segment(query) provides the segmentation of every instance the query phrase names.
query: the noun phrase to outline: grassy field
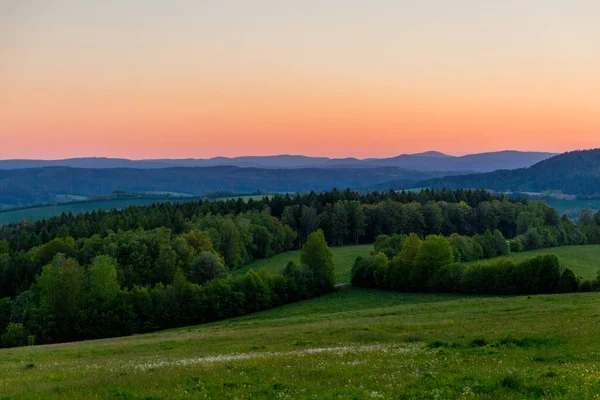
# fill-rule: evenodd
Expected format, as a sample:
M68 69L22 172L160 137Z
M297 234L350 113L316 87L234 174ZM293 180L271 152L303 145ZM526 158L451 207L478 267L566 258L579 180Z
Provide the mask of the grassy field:
M345 283L350 282L350 273L355 259L359 256L368 256L373 248L373 245L359 245L355 246L332 247L332 251L336 270L336 283ZM261 268L265 268L272 273L280 273L291 260L300 264L300 251L293 251L280 254L268 259L258 261L233 272L236 274L244 274L250 269L257 271Z
M600 269L600 245L587 245L583 246L568 246L553 248L542 249L520 253L512 253L507 257L512 259L519 260L530 257L543 254L555 254L560 260L564 267L571 269L576 275L588 279L592 279L596 277L597 273Z
M589 279L595 278L598 270L600 270L600 245L587 245L585 246L567 246L556 248L543 249L520 253L512 253L509 257L517 260L543 254L553 254L557 255L564 266L571 269L577 275ZM336 270L336 283L346 283L350 281L350 272L355 259L359 256L368 256L373 248L372 245L333 247L332 249ZM299 264L300 258L300 251L293 251L280 254L268 259L257 261L234 272L236 274L244 274L251 268L257 271L263 267L272 273L279 273L284 269L288 262L293 261Z
M131 337L56 345L0 350L0 399L167 399L207 398L212 399L386 399L537 399L594 399L600 394L600 333L598 329L600 293L514 297L470 297L447 295L403 294L345 287L338 292L318 298L243 317L206 325Z
M210 324L128 337L73 343L0 350L0 399L171 399L205 398L212 399L388 399L600 399L600 293L590 293L532 296L475 296L432 294L406 294L363 289L346 286L332 294L254 314ZM578 274L591 277L595 275L600 246L574 246L510 255L516 259L540 253L553 253ZM346 282L354 257L370 253L371 245L333 248L339 282ZM245 268L264 266L273 272L281 269L290 260L297 260L300 252L289 252Z
M176 203L193 201L201 198L192 196L176 198L170 197L161 198L157 197L141 198L124 198L100 200L71 202L62 204L37 206L24 208L0 210L0 224L5 224L18 222L24 220L30 220L35 221L61 215L63 212L68 214L70 212L76 215L80 213L102 209L106 210L117 209L122 209L134 205L142 206L166 202ZM241 198L247 201L251 198L257 200L261 199L265 196L241 196ZM236 199L239 197L230 197L218 199L223 200Z

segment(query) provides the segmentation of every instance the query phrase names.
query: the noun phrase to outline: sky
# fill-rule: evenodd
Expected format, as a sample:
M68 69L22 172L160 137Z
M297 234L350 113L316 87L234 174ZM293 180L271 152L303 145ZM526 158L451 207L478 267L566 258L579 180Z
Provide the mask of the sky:
M568 150L600 147L600 2L596 0L298 0L0 0L0 158L59 158L93 156L138 158L168 158L285 154L343 157L380 157L431 150L460 154L509 149L561 152Z

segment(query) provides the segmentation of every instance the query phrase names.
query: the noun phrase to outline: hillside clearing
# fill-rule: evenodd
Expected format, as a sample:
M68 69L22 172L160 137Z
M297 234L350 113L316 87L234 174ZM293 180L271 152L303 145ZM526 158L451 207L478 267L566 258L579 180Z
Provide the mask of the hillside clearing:
M344 246L331 248L333 254L336 271L336 283L346 283L350 282L350 274L353 264L357 257L361 256L365 257L369 255L374 246L371 245L358 245L354 246ZM253 269L257 271L262 268L266 268L271 274L281 273L288 263L292 261L298 264L300 263L300 250L290 252L282 253L268 259L259 260L239 269L234 271L234 274L245 274L248 270Z
M519 253L512 253L509 255L501 258L507 258L517 260L521 260L526 258L544 254L553 254L557 256L563 266L572 270L576 276L580 276L586 279L594 279L600 269L600 245L584 245L582 246L565 246L561 247L540 249ZM488 262L492 262L497 259L475 261L475 263Z

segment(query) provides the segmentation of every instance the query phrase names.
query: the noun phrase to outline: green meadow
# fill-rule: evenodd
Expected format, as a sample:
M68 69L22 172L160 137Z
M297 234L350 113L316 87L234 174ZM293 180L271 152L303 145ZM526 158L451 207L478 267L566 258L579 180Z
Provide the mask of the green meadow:
M583 246L566 246L554 248L541 249L522 253L513 253L506 257L518 260L542 254L554 254L558 256L564 267L569 268L577 275L587 279L591 279L595 278L598 270L600 270L600 245L587 245ZM358 245L356 246L344 246L331 248L333 254L336 271L336 282L341 283L346 283L350 282L350 274L355 259L359 256L367 257L373 249L373 245ZM265 268L272 273L280 273L290 261L300 263L300 251L293 251L280 254L268 259L257 261L233 272L236 274L244 274L250 269L257 271L261 268ZM477 261L479 263L493 261L493 259Z
M555 254L559 259L563 267L571 269L576 275L586 279L595 279L600 268L600 245L584 245L582 246L567 246L552 248L541 249L519 253L511 253L510 255L500 258L508 258L516 260L521 260L526 258L544 254ZM496 259L478 261L475 263L492 262Z
M199 326L115 339L0 350L0 399L182 399L197 398L220 399L436 399L594 399L600 394L600 333L598 329L600 293L511 297L479 297L473 296L406 294L345 287L332 294L239 318Z
M473 296L438 294L404 294L343 286L332 294L241 317L203 325L121 338L0 350L0 399L304 399L591 399L600 397L600 293L559 294L534 296ZM516 259L540 253L554 253L577 274L591 278L596 273L600 246L573 246L510 255ZM354 257L370 253L371 245L333 248L338 282L346 282ZM291 252L251 265L278 272L289 260L298 261L299 252Z
M346 283L350 282L350 274L353 264L357 257L362 256L368 256L373 248L373 245L358 245L354 246L344 246L331 248L333 255L336 272L336 283ZM237 270L234 271L235 274L245 274L248 270L253 269L257 271L262 268L267 269L272 274L281 273L288 263L292 261L298 264L300 263L300 250L278 254L271 258L257 261Z

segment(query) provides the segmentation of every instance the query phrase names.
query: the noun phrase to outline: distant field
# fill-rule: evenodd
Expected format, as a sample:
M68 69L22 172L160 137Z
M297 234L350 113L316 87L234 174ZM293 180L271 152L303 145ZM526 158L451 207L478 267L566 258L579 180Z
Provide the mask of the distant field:
M600 293L507 297L405 294L345 287L336 293L239 318L200 326L114 339L0 350L0 399L180 399L197 398L220 399L449 399L592 399L600 393L600 332L598 328Z
M541 249L528 252L518 253L513 253L507 257L515 259L522 259L542 254L553 254L557 255L564 266L571 269L577 275L589 279L595 278L598 270L600 270L600 245L586 245L584 246L567 246L556 248ZM368 256L373 248L373 245L359 245L353 246L332 247L334 261L336 268L336 283L346 283L350 281L350 273L355 259L359 256ZM293 251L280 254L268 259L257 261L233 272L236 274L244 274L251 268L256 271L263 267L272 273L280 273L291 260L299 264L300 258L300 251ZM482 260L488 262L493 260Z
M543 254L555 254L560 260L563 266L572 270L577 276L581 276L587 279L591 279L595 278L597 273L600 269L600 245L585 245L583 246L566 246L554 248L541 249L522 253L512 253L506 257L517 260ZM487 260L488 262L494 260Z
M359 256L368 256L373 247L372 245L359 245L355 246L350 246L334 247L331 249L333 253L336 270L336 283L345 283L350 282L350 273L355 259ZM233 272L236 274L244 274L251 268L256 271L263 267L272 273L280 273L291 260L300 264L300 251L293 251L280 254L268 259L258 261Z
M122 209L133 205L137 205L141 206L167 202L175 203L188 202L201 199L201 197L183 197L179 198L167 197L163 198L155 197L147 198L125 198L64 203L58 203L55 205L48 205L25 208L0 210L0 224L5 224L17 222L24 220L30 220L35 221L52 217L71 212L75 214L103 209L105 210L118 209ZM239 196L223 198L217 200L225 200L241 198L246 201L250 199L262 199L264 195L252 196Z

